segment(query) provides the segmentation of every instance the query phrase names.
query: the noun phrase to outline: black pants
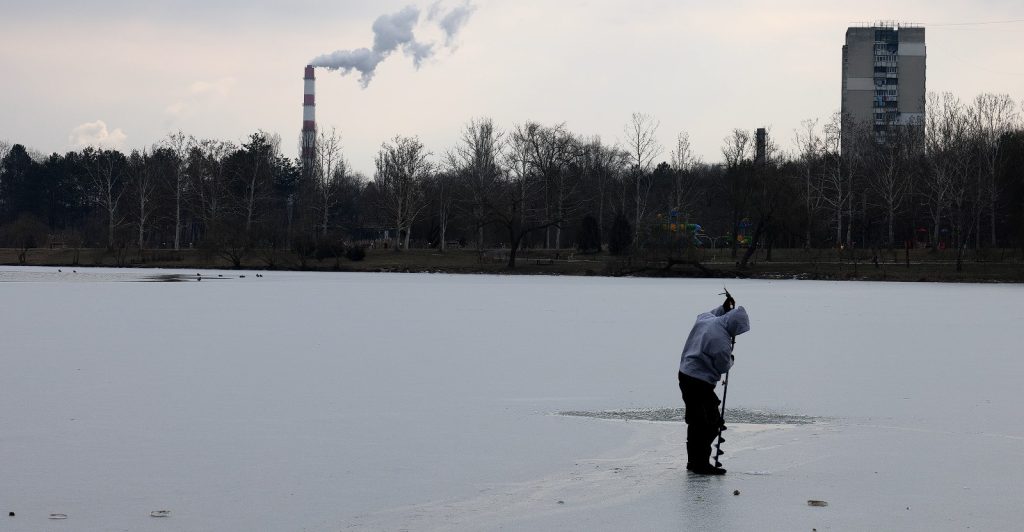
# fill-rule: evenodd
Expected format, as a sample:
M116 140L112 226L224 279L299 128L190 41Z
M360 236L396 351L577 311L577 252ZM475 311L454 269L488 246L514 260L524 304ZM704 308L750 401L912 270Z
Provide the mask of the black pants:
M685 406L685 415L684 419L687 424L687 447L688 463L694 465L709 464L711 453L711 446L719 433L719 429L724 423L719 410L720 401L714 391L714 385L678 372L679 386Z

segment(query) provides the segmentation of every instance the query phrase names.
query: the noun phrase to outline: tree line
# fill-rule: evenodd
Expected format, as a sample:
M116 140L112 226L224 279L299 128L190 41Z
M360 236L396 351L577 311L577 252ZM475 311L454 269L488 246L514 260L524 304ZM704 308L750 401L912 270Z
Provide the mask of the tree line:
M312 162L284 157L279 136L258 130L240 143L191 137L177 131L147 149L128 152L92 147L44 156L17 144L0 144L0 246L23 249L57 244L66 247L105 247L112 252L205 249L238 264L256 256L271 268L291 254L304 266L309 258L360 257L366 246L392 249L468 247L481 253L500 247L512 268L522 248L568 249L619 254L646 253L677 247L727 247L742 266L757 249L789 248L900 249L909 246L956 250L1019 247L1024 254L1024 129L1017 104L1007 95L984 94L966 103L949 93L929 95L925 123L883 128L854 124L835 113L828 121L806 120L794 135L794 150L782 151L773 133L760 148L754 132L737 128L723 138L720 162L706 162L695 156L685 131L667 149L658 143L659 123L651 115L633 114L618 143L574 133L563 124L522 123L503 130L487 117L466 123L455 145L435 154L416 137L397 136L381 144L370 178L350 169L338 131L320 130Z

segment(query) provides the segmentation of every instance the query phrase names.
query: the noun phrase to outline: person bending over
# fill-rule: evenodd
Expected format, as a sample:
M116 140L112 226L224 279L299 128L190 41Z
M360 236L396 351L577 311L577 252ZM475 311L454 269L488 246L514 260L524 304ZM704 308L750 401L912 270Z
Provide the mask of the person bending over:
M679 386L685 406L685 421L687 425L687 469L697 474L712 475L726 474L726 470L710 464L711 446L724 424L719 408L720 402L715 392L716 384L734 363L733 346L735 337L750 330L749 316L742 306L736 307L731 295L727 297L723 305L698 316L689 334L682 352L678 375Z

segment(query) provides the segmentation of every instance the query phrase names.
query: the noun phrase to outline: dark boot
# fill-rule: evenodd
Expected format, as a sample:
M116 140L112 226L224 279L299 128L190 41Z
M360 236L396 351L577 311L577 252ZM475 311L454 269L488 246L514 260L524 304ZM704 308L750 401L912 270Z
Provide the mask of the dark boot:
M691 467L688 463L687 469L692 472L696 474L705 475L722 475L726 474L727 470L723 468L716 467L709 464L697 465Z
M688 469L694 473L702 475L725 475L726 469L710 464L718 464L717 456L713 459L714 450L713 445L718 435L718 430L717 426L704 426L700 432L700 447L703 454L699 463Z
M701 423L690 423L687 428L687 453L688 459L687 470L696 471L704 470L709 466L712 453L712 445L717 435L717 428Z
M710 447L707 443L706 432L700 424L692 423L687 425L687 470L692 470L708 465L710 456Z

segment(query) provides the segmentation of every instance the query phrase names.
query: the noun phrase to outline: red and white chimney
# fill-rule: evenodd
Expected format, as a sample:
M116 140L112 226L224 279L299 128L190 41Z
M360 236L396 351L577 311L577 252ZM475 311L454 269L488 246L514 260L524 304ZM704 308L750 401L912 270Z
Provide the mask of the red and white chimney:
M315 112L315 82L314 67L311 65L306 65L304 73L303 124L301 138L301 157L304 170L309 172L313 167L315 152L316 133Z

